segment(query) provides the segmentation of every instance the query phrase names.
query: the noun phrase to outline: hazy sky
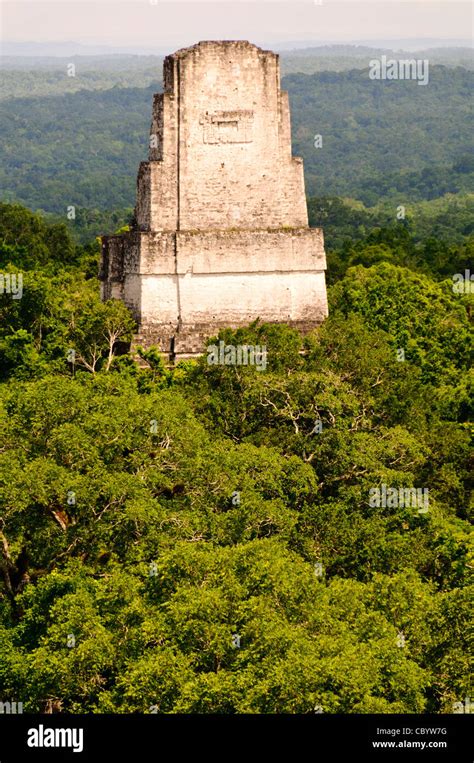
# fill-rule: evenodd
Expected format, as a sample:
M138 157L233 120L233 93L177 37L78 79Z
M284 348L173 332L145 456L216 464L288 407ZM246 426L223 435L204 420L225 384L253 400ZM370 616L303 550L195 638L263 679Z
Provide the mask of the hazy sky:
M249 39L256 42L301 40L338 41L401 38L467 38L471 35L472 7L470 1L444 0L435 3L430 0L366 0L321 0L292 0L288 2L274 2L270 0L222 0L212 3L204 3L199 0L130 0L123 2L116 0L59 0L51 2L40 0L15 0L1 4L2 36L4 40L42 42L72 40L84 43L98 43L116 46L142 46L172 49L204 39Z

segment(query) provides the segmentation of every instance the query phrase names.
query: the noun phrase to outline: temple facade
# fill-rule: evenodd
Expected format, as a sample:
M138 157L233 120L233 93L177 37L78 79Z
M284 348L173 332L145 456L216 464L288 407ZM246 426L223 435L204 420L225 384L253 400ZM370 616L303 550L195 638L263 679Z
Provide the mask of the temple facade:
M308 227L302 160L292 156L288 93L281 91L278 55L244 41L201 42L167 57L164 62L164 92L154 96L149 159L139 165L134 222L127 233L103 237L100 275L103 299L121 298L135 315L138 327L134 344L155 345L172 358L189 357L203 352L206 339L225 327L238 327L254 321L285 322L306 332L320 324L327 314L325 275L326 264L322 230Z

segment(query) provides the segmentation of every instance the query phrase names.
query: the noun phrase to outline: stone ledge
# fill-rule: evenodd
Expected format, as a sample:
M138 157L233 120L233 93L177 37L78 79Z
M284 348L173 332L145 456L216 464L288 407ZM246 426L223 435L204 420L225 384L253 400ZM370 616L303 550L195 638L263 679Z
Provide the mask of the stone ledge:
M131 346L132 353L138 345L146 349L152 346L157 346L163 354L172 355L171 348L177 360L192 358L196 358L206 353L206 346L211 343L210 340L218 334L221 329L238 329L249 324L214 322L212 323L188 324L167 324L145 325L141 327L139 334L134 335ZM279 322L290 326L304 335L318 328L326 315L314 315L313 319L299 321Z
M227 231L206 231L200 232L178 231L174 233L158 233L142 234L142 253L139 266L141 275L180 274L263 273L318 272L326 270L326 262L322 231L318 229L301 228L288 230L279 228L268 231Z

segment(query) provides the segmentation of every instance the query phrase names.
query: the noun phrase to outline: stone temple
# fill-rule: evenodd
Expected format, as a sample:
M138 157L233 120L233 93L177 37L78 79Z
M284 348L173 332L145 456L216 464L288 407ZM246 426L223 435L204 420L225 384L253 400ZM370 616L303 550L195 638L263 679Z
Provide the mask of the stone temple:
M244 41L208 41L180 50L164 59L164 93L154 95L149 160L140 164L137 182L137 197L134 220L128 233L103 237L100 275L102 299L122 299L135 316L139 328L133 345L157 346L172 359L203 353L206 339L218 333L219 328L244 326L258 318L263 322L284 322L305 332L319 325L327 314L324 243L321 229L308 228L302 159L292 156L288 94L280 89L279 56Z

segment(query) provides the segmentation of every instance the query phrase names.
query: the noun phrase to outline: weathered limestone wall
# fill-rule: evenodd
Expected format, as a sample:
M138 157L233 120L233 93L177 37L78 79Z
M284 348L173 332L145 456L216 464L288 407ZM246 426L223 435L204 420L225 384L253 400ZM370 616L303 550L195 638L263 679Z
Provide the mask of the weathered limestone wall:
M267 53L245 43L237 43L231 47L214 43L205 43L203 47L199 46L176 56L174 62L179 91L179 228L185 230L241 227L256 228L308 225L304 195L299 192L303 189L301 164L292 162L291 155L280 155L280 131L284 132L289 112L284 113L280 99L278 59L274 53Z
M302 161L291 156L290 120L287 94L280 91L278 56L244 42L229 43L205 42L165 58L166 91L154 98L151 132L150 162L141 164L138 193L138 225L155 230L177 229L252 228L307 225Z
M149 317L145 325L150 329L153 324L170 323L175 327L177 314L181 315L181 319L184 324L202 323L219 321L223 325L239 325L249 321L249 316L260 317L261 321L280 322L304 321L320 322L326 315L322 312L315 312L311 306L324 296L325 284L323 273L317 278L308 278L312 271L303 271L296 273L282 271L278 274L266 273L224 273L218 279L202 274L194 275L186 274L179 279L179 292L176 287L177 275L145 276L142 280L142 304L147 306ZM155 322L150 318L154 313L160 316L160 322ZM214 305L210 314L208 304ZM256 292L259 296L258 301L253 297Z
M169 351L171 343L180 355L199 351L199 343L220 327L244 325L254 320L285 321L306 329L318 324L328 315L324 274L326 268L322 231L308 228L302 160L292 157L288 95L280 90L278 55L242 41L232 42L204 42L166 57L164 64L164 93L154 97L149 160L140 164L137 182L136 229L125 235L104 238L101 274L104 298L122 298L135 314L142 340Z

